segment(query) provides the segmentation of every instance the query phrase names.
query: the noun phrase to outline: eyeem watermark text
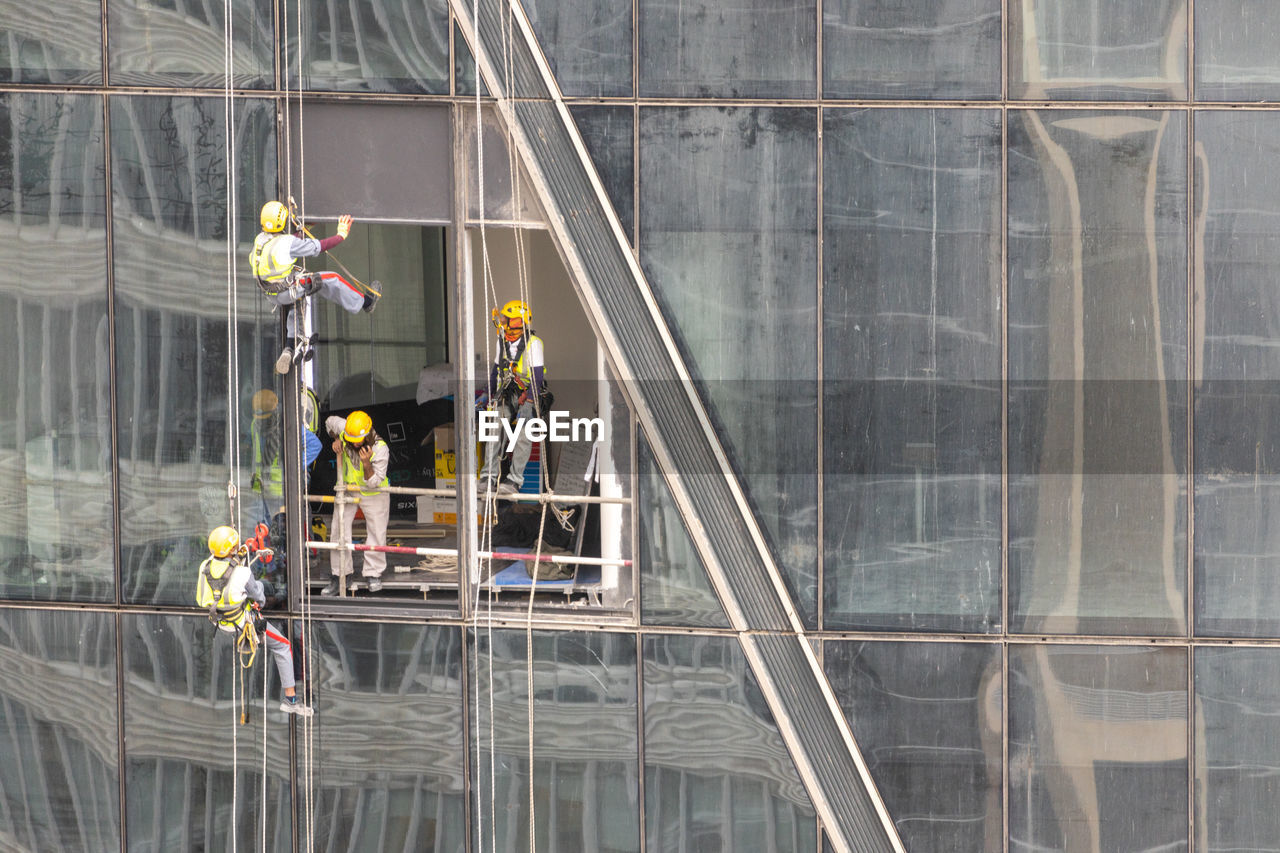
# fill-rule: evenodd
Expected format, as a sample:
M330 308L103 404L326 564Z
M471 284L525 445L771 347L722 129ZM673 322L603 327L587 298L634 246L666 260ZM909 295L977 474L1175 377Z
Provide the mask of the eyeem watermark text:
M604 431L603 420L599 418L571 417L568 411L554 410L549 413L549 418L519 418L512 424L497 411L487 410L479 413L478 440L485 443L498 441L505 435L507 452L513 451L522 431L531 442L540 442L546 440L553 442L593 442L602 438Z

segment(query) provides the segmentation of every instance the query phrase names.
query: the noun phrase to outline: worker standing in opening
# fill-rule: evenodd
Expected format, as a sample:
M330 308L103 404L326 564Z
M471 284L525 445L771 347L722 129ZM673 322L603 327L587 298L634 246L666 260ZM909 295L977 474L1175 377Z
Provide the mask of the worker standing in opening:
M355 411L346 417L330 416L326 421L326 429L334 440L332 447L336 458L335 494L349 497L359 496L359 508L364 516L366 528L365 544L372 546L385 546L390 510L390 494L380 490L390 485L387 475L390 455L388 446L373 429L371 418L364 411ZM333 520L330 526L330 541L336 543L350 542L353 521L357 505L335 501ZM330 596L340 593L345 576L352 571L352 551L334 550L331 556L331 582L321 590L321 595ZM371 593L380 591L382 587L381 577L386 567L386 554L378 551L364 551L361 571Z
M219 526L209 534L208 547L211 555L201 564L196 593L197 604L208 609L209 617L219 630L237 635L238 639L248 633L253 633L252 642L256 648L260 633L274 661L281 683L283 696L280 709L286 713L310 717L314 711L297 699L291 642L271 623L262 618L260 609L266 602L266 592L261 581L253 577L251 566L264 552L241 545L239 534L231 526Z
M531 329L531 312L525 301L513 300L493 312L493 320L498 337L498 355L491 369L486 393L479 402L499 411L504 419L525 419L536 416L546 417L553 400L546 383L543 342ZM485 462L481 475L479 493L511 494L519 492L524 482L524 472L532 452L532 444L525 430L520 430L512 454L511 464L506 479L499 481L503 454L501 436L496 442L486 442Z
M287 333L292 341L296 334L296 311L291 310L294 303L307 296L317 293L353 314L372 311L380 297L380 283L375 281L364 291L337 273L329 271L309 272L299 269L295 264L296 259L316 256L333 248L348 236L353 221L350 215L339 217L336 236L318 240L303 233L289 234L283 232L291 217L288 208L280 202L273 200L264 205L260 213L261 232L255 240L250 256L250 265L259 285L270 301L285 308L287 315ZM303 356L302 347L297 354L287 343L275 363L276 373L286 374L295 356Z

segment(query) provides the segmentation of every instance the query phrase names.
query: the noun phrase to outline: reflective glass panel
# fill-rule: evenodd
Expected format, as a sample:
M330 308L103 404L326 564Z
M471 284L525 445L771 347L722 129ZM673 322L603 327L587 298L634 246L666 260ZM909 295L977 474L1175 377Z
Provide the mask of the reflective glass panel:
M1195 824L1198 830L1196 850L1261 850L1273 847L1280 836L1280 812L1276 807L1276 778L1280 771L1280 740L1274 723L1280 712L1280 648L1249 648L1203 647L1195 649L1195 705L1196 711L1195 774L1197 790Z
M639 35L639 92L642 97L813 97L816 89L816 6L814 0L748 0L730 5L710 0L636 0Z
M1275 559L1280 541L1280 440L1274 427L1280 417L1280 356L1274 344L1280 336L1280 302L1276 295L1274 271L1280 258L1276 221L1280 213L1280 177L1272 166L1272 148L1280 139L1280 116L1267 112L1204 111L1196 115L1196 223L1201 234L1195 276L1199 317L1196 330L1197 382L1195 388L1195 606L1197 634L1275 637L1280 631L1280 572Z
M630 3L603 3L598 0L525 0L522 5L562 93L569 97L629 96L632 92L632 7Z
M1009 850L1120 851L1186 850L1188 845L1187 654L1184 648L1051 646L1009 646Z
M641 436L638 453L640 574L642 589L641 619L644 624L719 627L730 627L718 598L711 586L706 570L682 520L669 489L663 479L646 441Z
M116 648L115 618L109 614L79 611L0 609L0 835L7 850L93 853L120 848Z
M1280 99L1280 55L1275 48L1280 41L1280 18L1270 0L1196 0L1194 28L1195 44L1195 98L1201 101L1255 101Z
M42 0L38 6L22 0L0 0L0 82L72 84L102 83L101 0Z
M1128 0L1122 3L1101 3L1094 0L1026 0L1009 4L1009 96L1031 100L1181 100L1187 97L1186 65L1188 0Z
M644 638L644 685L646 845L649 850L707 850L788 853L817 850L815 814L789 754L737 641L724 636L654 636Z
M416 5L386 0L334 5L324 0L303 0L285 5L286 34L282 67L287 69L290 87L298 87L298 68L302 68L301 88L313 90L449 94L449 17L447 0L424 0ZM301 50L297 40L302 32Z
M894 3L881 0L823 0L823 96L829 98L998 99L1001 91L1001 5L999 0L962 0L940 4L934 0L900 0Z
M824 122L824 583L824 627L976 631L997 630L1000 623L1001 454L1000 211L1000 115L995 110L827 110Z
M816 115L812 110L780 108L657 107L640 111L640 260L751 501L806 624L816 625L817 454L816 439L817 316ZM706 470L679 473L684 477L721 476L709 459Z
M264 831L267 850L292 851L290 769L290 717L280 710L280 684L272 655L262 648L252 669L242 673L232 634L217 630L205 615L177 616L132 614L121 617L125 668L125 743L129 849L139 851L261 849ZM267 624L287 633L288 622L274 618ZM238 725L241 712L247 709L248 724ZM266 726L266 764L262 751ZM265 705L263 676L268 677Z
M484 631L476 633L471 672L476 681L471 714L476 738L472 779L476 820L474 849L558 851L592 850L622 852L639 850L639 805L636 656L635 635L597 632L533 632L530 652L526 631ZM529 776L530 759L535 770L532 783ZM535 833L536 843L529 844L530 829Z
M226 87L225 3L205 0L112 0L108 3L109 73L112 85ZM231 0L232 17L233 85L237 88L268 88L274 83L272 0Z
M1166 634L1186 632L1186 515L1187 165L1185 113L1133 112L1018 111L1009 113L1009 428L1009 581L1012 630L1034 632Z
M463 735L462 634L456 627L325 622L312 626L316 704L314 837L308 838L305 822L298 835L317 850L404 850L463 853L466 842Z
M630 107L591 106L570 106L570 111L626 234L631 238L634 228L634 113Z
M238 101L235 121L236 203L233 254L229 260L224 105L222 98L140 97L111 98L118 447L123 598L131 602L191 604L195 570L207 554L206 539L212 527L231 522L243 530L274 515L277 495L270 483L254 491L255 458L266 449L254 446L253 397L262 390L284 393L271 367L279 351L278 315L271 312L248 271L247 256L258 227L258 208L275 186L274 107L269 101ZM234 476L241 499L239 518L231 519L226 484ZM228 310L240 317L228 335ZM235 391L228 395L228 373L235 374Z
M22 599L109 600L115 596L111 475L110 392L108 368L109 325L107 321L104 144L100 97L49 94L0 94L0 226L7 236L0 243L0 362L8 367L0 375L0 477L6 484L0 502L0 597Z
M1000 647L996 645L876 642L825 642L824 667L874 780L907 850L917 852L963 853L1003 851L1002 772L1003 715Z

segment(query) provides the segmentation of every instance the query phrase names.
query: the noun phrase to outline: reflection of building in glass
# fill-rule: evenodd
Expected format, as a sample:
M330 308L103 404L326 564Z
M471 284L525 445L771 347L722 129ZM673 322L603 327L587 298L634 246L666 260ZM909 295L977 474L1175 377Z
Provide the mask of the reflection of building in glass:
M1273 9L1258 0L1028 0L695 4L650 0L498 0L333 5L54 0L35 10L0 0L0 842L2 850L557 850L914 851L1271 849L1280 830L1280 704L1278 354L1280 79ZM536 545L542 521L536 495L508 501L496 537L474 519L474 387L494 361L491 308L516 297L529 301L559 409L605 424L595 447L545 447L536 464L549 489L600 501L542 542L554 556L598 561L532 579L527 558L476 556ZM366 408L393 451L391 540L398 545L382 591L320 601L327 562L301 544L324 526L335 476L329 443L306 476L297 463L303 382L320 417ZM279 712L271 669L244 672L250 718L237 726L241 670L191 598L208 531L233 513L227 483L242 499L241 528L279 516L270 608L289 632L317 712L311 723ZM338 255L353 276L387 285L376 313L310 312L316 356L278 378L279 324L243 263L264 200L292 196L321 235L345 212L357 223ZM254 441L252 397L265 388L281 404L268 441Z

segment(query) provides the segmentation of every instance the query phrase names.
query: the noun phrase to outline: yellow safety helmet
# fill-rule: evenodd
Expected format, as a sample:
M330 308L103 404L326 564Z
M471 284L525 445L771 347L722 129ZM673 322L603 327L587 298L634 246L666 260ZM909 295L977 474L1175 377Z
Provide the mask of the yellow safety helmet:
M260 224L264 231L273 233L282 231L289 220L289 211L280 201L272 200L262 207L260 215Z
M239 548L240 542L239 535L233 527L223 525L216 528L210 533L208 540L208 547L213 556L221 559L230 556Z
M273 390L264 388L256 392L252 397L253 419L263 419L269 417L277 411L278 405L278 396Z
M372 430L372 422L370 416L362 411L356 411L347 416L344 427L343 438L346 442L353 444L360 444Z
M507 339L513 341L520 337L531 323L532 317L531 312L527 304L520 300L511 300L500 309L493 309L493 321L496 328L505 335Z

